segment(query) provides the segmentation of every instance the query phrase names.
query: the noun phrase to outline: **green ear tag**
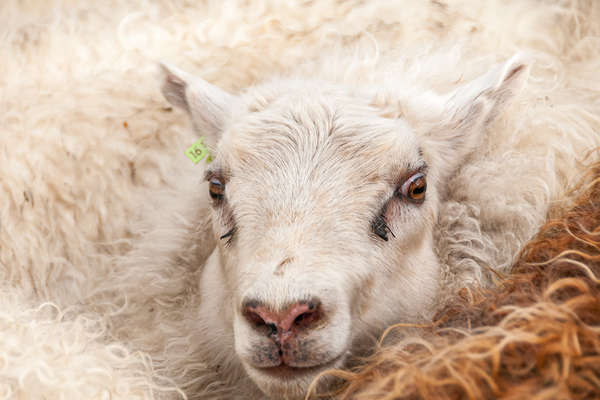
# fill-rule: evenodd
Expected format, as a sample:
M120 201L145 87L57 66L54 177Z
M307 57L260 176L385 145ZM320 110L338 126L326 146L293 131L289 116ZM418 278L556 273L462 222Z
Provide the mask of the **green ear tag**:
M198 164L200 161L206 157L206 163L212 162L212 157L209 150L203 142L203 138L200 138L185 151L185 154L191 159L194 164Z

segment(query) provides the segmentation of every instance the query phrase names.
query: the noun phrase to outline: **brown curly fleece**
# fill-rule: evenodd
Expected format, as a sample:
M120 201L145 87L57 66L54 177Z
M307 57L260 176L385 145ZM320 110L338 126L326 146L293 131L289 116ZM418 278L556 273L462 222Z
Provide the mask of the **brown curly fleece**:
M592 166L572 208L560 218L549 221L521 253L510 277L503 278L496 289L471 291L464 288L451 305L438 313L432 326L423 329L422 338L384 348L356 373L334 372L347 383L336 397L343 399L600 399L600 274L600 164Z

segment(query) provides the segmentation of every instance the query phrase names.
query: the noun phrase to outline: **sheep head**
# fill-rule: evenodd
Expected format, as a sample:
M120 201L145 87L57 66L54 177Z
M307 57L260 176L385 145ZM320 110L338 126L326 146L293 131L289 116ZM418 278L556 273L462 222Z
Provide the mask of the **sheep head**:
M173 67L163 65L162 91L170 103L187 111L197 131L213 149L214 160L205 172L206 186L197 188L212 198L212 229L219 242L209 262L215 264L207 277L221 303L227 305L230 316L216 314L205 318L221 318L232 329L236 355L251 379L266 394L274 398L302 398L314 377L323 370L342 365L353 348L376 336L391 323L427 318L438 290L439 265L433 239L440 199L445 191L445 182L479 143L482 133L522 80L524 65L514 58L481 77L443 96L428 92L402 100L404 116L391 118L373 101L373 91L310 79L280 79L256 86L236 96Z

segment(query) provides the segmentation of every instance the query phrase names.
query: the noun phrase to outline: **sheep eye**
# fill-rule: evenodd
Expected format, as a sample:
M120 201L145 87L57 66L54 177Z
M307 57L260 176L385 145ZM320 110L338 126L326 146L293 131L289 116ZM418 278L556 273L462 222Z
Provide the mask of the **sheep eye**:
M211 198L215 200L219 200L223 199L225 190L225 184L217 177L212 177L209 181L209 193Z
M425 177L423 173L416 173L409 178L402 184L401 189L401 193L403 197L407 199L411 202L419 204L425 200L425 196L427 185Z

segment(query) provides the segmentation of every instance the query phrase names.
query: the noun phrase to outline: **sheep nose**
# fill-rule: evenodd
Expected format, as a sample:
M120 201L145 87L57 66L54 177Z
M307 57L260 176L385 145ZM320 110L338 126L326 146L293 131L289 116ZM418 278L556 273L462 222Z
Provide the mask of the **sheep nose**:
M248 301L244 303L242 314L255 328L263 331L280 346L288 339L294 336L298 330L309 330L313 328L321 318L321 311L320 302L317 298L307 301L301 301L290 305L285 309L279 312L273 311L268 306L256 301Z

